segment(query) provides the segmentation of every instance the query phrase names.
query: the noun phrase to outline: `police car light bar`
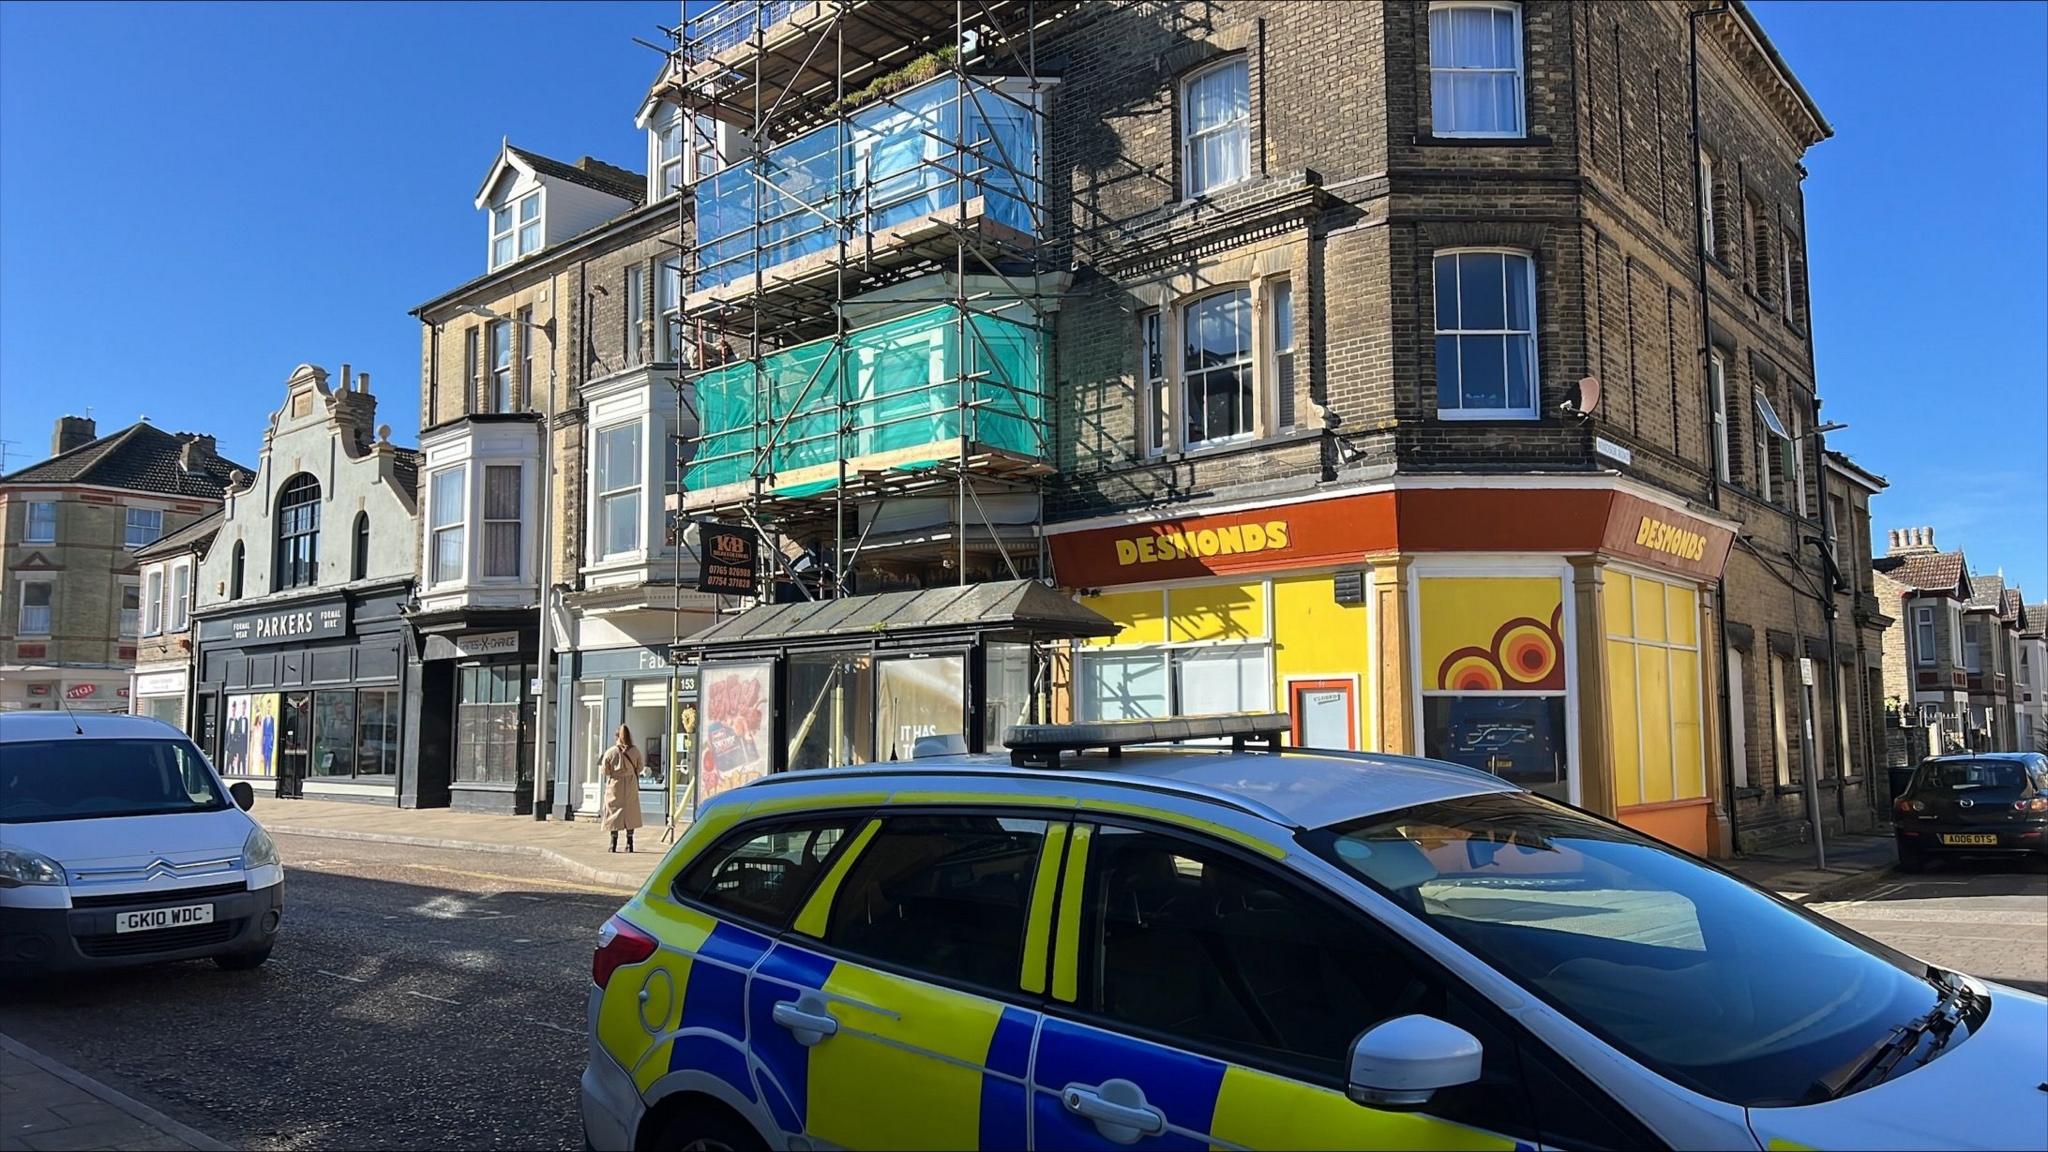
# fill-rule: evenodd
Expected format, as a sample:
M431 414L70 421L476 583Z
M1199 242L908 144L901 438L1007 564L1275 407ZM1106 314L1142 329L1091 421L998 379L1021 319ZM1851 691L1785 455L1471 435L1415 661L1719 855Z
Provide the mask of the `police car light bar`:
M1192 740L1229 739L1234 752L1243 752L1254 741L1277 753L1292 725L1286 713L1237 713L1160 719L1120 720L1065 724L1012 726L1003 739L1010 750L1013 766L1047 768L1057 766L1060 752L1105 749L1112 758L1120 756L1122 747L1185 742Z

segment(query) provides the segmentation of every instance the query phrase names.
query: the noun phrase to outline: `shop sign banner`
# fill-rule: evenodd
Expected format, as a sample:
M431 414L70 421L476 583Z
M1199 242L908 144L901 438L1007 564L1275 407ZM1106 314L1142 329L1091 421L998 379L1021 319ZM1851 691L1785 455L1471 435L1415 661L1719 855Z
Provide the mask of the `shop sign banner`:
M724 791L766 776L772 766L772 666L766 663L703 666L699 673L701 687L698 722L702 730L698 742L699 757L696 801L698 805Z
M66 699L74 701L88 699L96 694L98 685L91 683L80 683L68 687L64 694Z
M700 530L700 558L699 591L712 593L750 595L757 591L758 538L748 530L727 526L701 525Z
M182 671L172 671L136 675L134 683L135 694L143 696L152 696L176 694L182 693L186 686L186 673Z
M314 639L345 635L348 629L348 607L344 604L287 609L232 618L228 621L230 636L235 641L258 641L263 642L299 639Z
M476 657L516 653L520 647L520 633L513 631L455 637L453 643L457 655L464 657Z
M1630 494L1614 493L1605 531L1604 550L1668 571L1706 579L1719 578L1734 535L1720 526Z
M1350 560L1371 551L1391 547L1394 538L1393 493L1378 493L1293 503L1233 512L1055 534L1048 537L1059 581L1067 587L1090 588L1208 575L1273 571Z

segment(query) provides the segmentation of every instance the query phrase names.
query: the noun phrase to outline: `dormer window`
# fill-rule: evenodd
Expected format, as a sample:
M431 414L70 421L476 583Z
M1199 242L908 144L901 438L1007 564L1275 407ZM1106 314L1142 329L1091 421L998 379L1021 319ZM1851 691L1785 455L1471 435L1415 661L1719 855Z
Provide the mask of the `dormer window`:
M536 189L513 201L493 207L491 211L491 267L495 269L540 249L544 238L541 223L541 191Z
M664 198L680 190L685 180L686 152L684 134L684 119L681 109L666 105L650 131L653 145L655 186L653 191L657 199Z

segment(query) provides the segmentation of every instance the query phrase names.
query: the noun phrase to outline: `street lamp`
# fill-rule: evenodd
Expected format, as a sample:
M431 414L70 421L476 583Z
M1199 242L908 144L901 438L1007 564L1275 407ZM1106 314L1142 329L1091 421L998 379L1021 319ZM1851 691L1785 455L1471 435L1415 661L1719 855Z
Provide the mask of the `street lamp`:
M552 776L546 763L547 740L545 727L552 656L551 603L553 589L550 540L551 529L553 456L552 445L556 374L555 317L539 323L517 316L508 317L482 304L468 304L455 309L458 314L474 316L492 322L508 322L545 336L549 345L546 409L536 409L543 417L539 482L538 588L539 620L537 641L540 690L535 702L532 806L535 820L547 819L547 785Z

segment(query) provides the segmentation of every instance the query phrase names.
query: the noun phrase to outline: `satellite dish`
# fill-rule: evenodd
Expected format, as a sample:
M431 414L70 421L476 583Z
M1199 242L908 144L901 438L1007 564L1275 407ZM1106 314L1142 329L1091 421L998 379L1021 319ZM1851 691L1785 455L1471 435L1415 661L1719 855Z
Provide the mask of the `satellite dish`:
M1590 416L1597 406L1601 395L1601 387L1598 377L1588 375L1577 382L1574 395L1566 400L1561 406L1564 411L1583 416Z

